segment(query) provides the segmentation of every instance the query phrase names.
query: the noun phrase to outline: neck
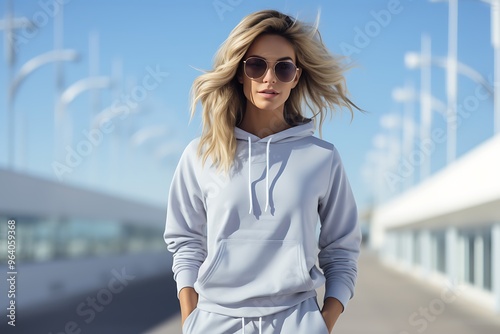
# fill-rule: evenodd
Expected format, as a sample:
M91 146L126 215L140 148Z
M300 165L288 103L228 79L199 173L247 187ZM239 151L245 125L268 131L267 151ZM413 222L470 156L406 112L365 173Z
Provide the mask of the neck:
M261 138L277 133L289 128L291 127L285 120L283 116L283 106L272 111L259 109L252 104L248 102L243 119L239 126L240 128Z

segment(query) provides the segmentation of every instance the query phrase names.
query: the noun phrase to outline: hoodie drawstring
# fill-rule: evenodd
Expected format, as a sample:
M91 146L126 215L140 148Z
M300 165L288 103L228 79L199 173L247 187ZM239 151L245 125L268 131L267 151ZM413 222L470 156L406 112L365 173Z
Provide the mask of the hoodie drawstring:
M241 318L242 326L242 334L245 334L245 318L243 317ZM259 317L259 334L262 334L262 317Z
M272 137L270 137L267 143L266 152L266 198L265 211L266 213L269 206L269 191L270 193L269 184L269 154L270 150L269 150Z
M249 214L253 214L253 200L252 187L251 166L251 156L252 158L251 147L252 143L251 141L251 137L248 137L248 178L249 200ZM266 148L266 201L264 213L268 211L270 198L269 177L269 165L270 145L273 137L270 137L267 143Z
M253 199L251 185L251 142L252 144L251 139L252 138L248 137L248 164L249 168L248 173L248 180L249 200L249 214L252 214L253 210ZM242 320L244 320L243 317Z

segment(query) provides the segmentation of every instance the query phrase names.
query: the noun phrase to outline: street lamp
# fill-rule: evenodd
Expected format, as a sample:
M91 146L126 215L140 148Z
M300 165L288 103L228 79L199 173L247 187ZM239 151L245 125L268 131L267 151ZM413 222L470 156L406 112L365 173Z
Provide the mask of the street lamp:
M20 84L24 81L26 77L40 67L48 63L54 62L65 61L79 61L79 54L74 50L53 50L40 55L33 58L24 64L20 69L17 75L14 79L10 87L9 96L14 96Z
M463 75L468 77L485 88L489 94L493 94L493 89L486 79L479 73L467 65L464 64L457 61L455 62L448 60L451 58L437 57L423 57L419 54L414 52L408 52L405 56L405 63L408 68L413 69L419 67L424 67L431 65L435 65L446 69L448 72L452 70ZM452 122L456 117L456 99L452 89L447 89L448 102L447 109L448 107L447 118L447 162L450 163L456 158L456 125ZM450 84L454 86L456 82L452 80L447 80L447 88Z
M407 104L419 102L421 106L421 118L420 131L419 135L420 139L421 147L425 147L425 142L430 139L431 126L432 122L432 111L438 112L446 118L447 110L446 104L442 101L431 95L428 95L422 92L418 92L411 87L398 87L392 90L392 97L395 101ZM422 165L420 171L420 180L424 180L430 173L430 166L431 162L430 157ZM426 104L429 104L430 115L427 116L427 109Z
M437 2L448 1L449 5L448 22L448 55L446 61L446 81L447 103L449 110L449 117L447 120L447 133L448 137L447 144L447 162L449 163L456 159L456 133L457 131L456 124L450 121L456 119L457 107L457 92L458 88L457 71L457 66L458 62L457 58L458 26L458 0L429 0L432 2Z
M58 149L60 142L61 137L59 133L61 129L62 120L65 115L66 109L69 104L79 95L84 92L88 90L95 89L108 89L112 87L112 82L111 78L104 76L99 76L97 77L91 77L80 80L74 83L65 90L61 95L56 105L55 114L55 146L54 144L55 152L55 159L59 158L58 157L59 149Z
M14 31L23 28L28 28L35 29L36 27L30 20L25 17L14 17L12 6L12 1L8 0L6 3L6 10L5 19L0 19L0 30L4 30L4 46L5 56L8 66L8 79L7 81L9 86L11 84L14 70L14 66L16 59L16 49L14 43ZM7 101L7 110L8 125L9 129L7 142L8 146L8 162L7 160L8 167L12 169L14 164L13 160L14 156L13 150L14 140L13 135L14 137L14 118L10 110L11 107ZM10 100L8 96L6 100Z
M403 115L401 119L402 142L402 146L401 150L402 162L406 158L410 156L411 152L414 147L414 125L413 116L414 112L413 107L413 102L416 100L415 95L415 91L412 85L407 83L404 87L395 88L392 92L392 97L396 102L400 102L404 103ZM413 183L413 173L410 174L412 175L408 175L407 182L408 186L411 186Z
M495 81L494 90L494 133L499 135L500 131L500 0L478 0L491 5L491 43L494 50L494 83Z
M420 54L413 52L409 52L405 54L405 64L408 68L413 69L420 67L429 65L433 65L447 69L449 65L446 57L432 57L429 59L422 58ZM490 95L494 95L494 89L485 77L471 67L461 62L457 62L457 72L469 78L482 86L487 90Z
M11 71L15 61L15 55L16 51L14 45L14 30L24 28L36 29L38 27L31 21L25 17L19 17L17 18L13 16L12 1L8 0L7 5L5 19L0 19L0 30L4 30L5 34L4 41L4 47L5 55L10 69Z
M78 53L73 50L53 50L37 56L28 61L22 66L10 85L7 98L9 123L9 138L10 142L8 150L9 150L9 164L12 168L14 164L15 152L14 145L15 147L15 129L14 106L15 97L20 86L25 79L29 75L42 66L48 63L66 61L77 61L79 57Z

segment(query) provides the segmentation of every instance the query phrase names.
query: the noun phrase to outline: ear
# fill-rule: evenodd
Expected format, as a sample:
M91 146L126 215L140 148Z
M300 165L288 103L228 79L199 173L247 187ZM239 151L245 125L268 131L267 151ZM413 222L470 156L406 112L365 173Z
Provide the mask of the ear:
M295 88L298 83L302 72L302 68L298 68L297 74L293 82L292 83L292 89Z
M243 84L243 77L240 71L239 71L237 75L237 79L240 84Z

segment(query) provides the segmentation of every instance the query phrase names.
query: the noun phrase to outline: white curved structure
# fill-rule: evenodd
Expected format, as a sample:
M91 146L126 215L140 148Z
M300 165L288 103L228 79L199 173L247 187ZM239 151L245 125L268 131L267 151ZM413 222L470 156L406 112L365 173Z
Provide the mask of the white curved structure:
M436 274L453 282L462 284L477 296L481 295L483 303L500 312L500 136L495 136L480 145L473 150L417 186L375 209L372 216L371 235L371 245L382 252L384 258L394 260L409 269L419 269L426 279Z

